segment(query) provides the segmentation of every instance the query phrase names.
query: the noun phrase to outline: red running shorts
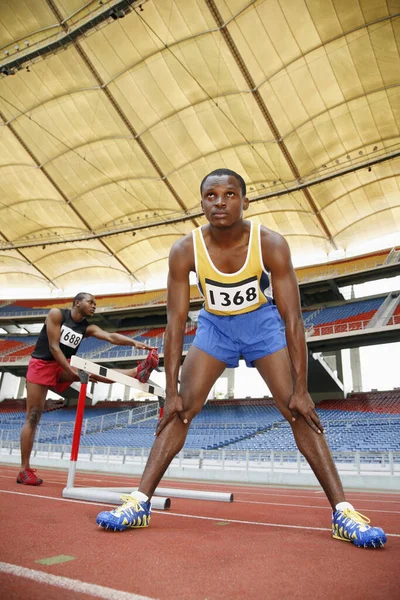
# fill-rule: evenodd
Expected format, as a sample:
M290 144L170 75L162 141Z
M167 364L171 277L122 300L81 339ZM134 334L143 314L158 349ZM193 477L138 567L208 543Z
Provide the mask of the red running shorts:
M31 357L28 367L26 378L29 382L49 387L53 389L56 393L61 394L71 385L72 381L60 382L61 375L63 372L63 368L55 361L47 361Z

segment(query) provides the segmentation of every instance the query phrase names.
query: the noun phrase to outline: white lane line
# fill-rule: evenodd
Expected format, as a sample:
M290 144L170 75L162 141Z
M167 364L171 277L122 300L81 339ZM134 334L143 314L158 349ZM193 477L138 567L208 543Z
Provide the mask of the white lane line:
M223 517L214 517L195 515L172 513L168 510L168 515L179 517L190 518L194 519L207 520L230 523L261 526L270 527L285 528L306 530L319 531L331 531L331 528L314 527L285 524L273 523L232 519L228 519Z
M112 505L103 503L80 500L62 498L58 498L53 496L42 495L31 493L32 494L20 492L7 490L0 490L0 493L3 493L17 495L28 496L31 498L38 498L51 500L58 501L75 503L93 505L104 506L108 507Z
M197 519L217 521L219 522L223 521L228 523L232 523L249 525L253 525L269 527L287 528L294 529L306 530L319 531L331 531L331 528L326 528L306 526L272 523L239 520L222 518L223 517L213 517L194 515L172 513L168 511L162 511L156 514L165 514L173 516L190 518ZM400 534L395 534L385 534L391 537L400 537Z
M107 600L153 600L148 597L118 590L102 586L51 574L41 571L31 569L8 563L0 562L0 572L27 579L30 579L41 584L46 584L80 593L87 594L97 598L101 598Z
M310 493L307 495L296 494L297 489L282 488L282 493L276 488L269 492L268 487L249 485L237 486L223 482L219 485L208 482L202 482L201 486L206 487L212 491L221 489L221 487L228 487L231 492L235 494L242 494L252 496L269 496L314 499L316 494L324 494L323 490L316 491L309 489L302 491ZM400 493L381 491L360 491L347 492L346 496L348 500L352 497L354 501L389 503L400 504ZM139 482L140 478L120 475L108 475L104 474L102 479L94 479L95 473L88 473L86 477L82 472L75 475L81 482L86 481L111 484L119 481L131 483L133 488L138 486L135 482ZM197 483L186 481L179 481L172 479L170 483L172 487L174 482L179 489L184 485L191 489L199 489ZM48 480L47 477L45 482L57 483L64 486L65 480ZM4 465L0 465L0 467L3 471L8 468ZM76 486L85 487L83 483L77 483ZM380 499L381 495L387 498L393 498L392 500L386 499ZM326 498L318 498L318 500L326 501ZM363 495L368 495L368 498L362 498ZM4 475L0 475L0 477L9 478Z
M181 513L174 513L168 510L157 510L151 509L158 514L156 515L161 515L205 520L216 521L220 522L222 520L228 522L242 524L267 526L272 527L277 527L309 530L324 531L331 531L331 528L324 528L273 523L269 523L253 521L247 521L231 519L226 519L222 517L212 517L208 516L192 515ZM36 494L32 494L20 492L15 492L7 490L0 490L0 493L4 493L28 496L31 498L39 498L67 502L103 506L111 506L108 504L79 500L74 500L63 498L58 498L51 496L47 496ZM387 533L388 536L395 537L400 537L400 534L393 533L389 534Z
M311 495L296 494L296 489L291 493L281 493L277 490L271 491L267 489L253 487L249 489L260 490L260 491L248 491L245 486L236 488L234 485L230 485L229 489L235 496L238 494L246 496L268 496L277 497L302 498L310 500L320 500L326 503L326 497L316 498L315 494L324 494L323 490L317 491L307 490ZM347 500L356 503L400 504L400 495L384 491L372 492L369 498L362 498L361 495L365 495L369 492L361 492L349 492L346 494ZM120 480L124 482L127 481L132 483L133 488L138 487L132 482L135 478L107 475L101 479L95 479L89 476L85 477L83 473L77 473L77 477L81 482L86 481L100 483L114 483ZM46 478L46 482L58 484L66 486L65 480L50 480ZM198 486L192 482L182 482L191 489L198 489ZM202 486L211 489L221 489L215 484L210 486L206 483ZM394 500L374 498L374 494L388 498L393 497L399 500ZM75 487L85 487L84 483L75 483ZM370 512L384 512L365 508ZM4 465L0 465L1 470L7 469ZM291 492L286 488L282 488L284 492ZM0 475L1 478L9 478L5 475ZM222 484L226 486L230 484Z
M317 500L326 501L326 498L318 498L314 496L310 496L298 494L276 493L267 491L263 493L249 493L243 490L243 495L262 496L284 497L295 498L304 498L310 500L312 499ZM371 498L367 499L354 496L352 492L347 492L346 497L347 501L360 502L371 502L380 504L381 503L400 504L400 495L398 500L382 500L379 498ZM379 493L382 495L387 496L384 491Z
M309 505L286 503L275 503L271 502L240 500L236 500L235 503L254 504L266 505L270 505L284 507L288 506L289 507L297 507L304 508L317 509L330 510L330 506L323 506ZM368 508L364 509L361 507L357 507L363 510L368 510L368 512L386 513L395 514L400 514L400 511L382 510L370 509Z
M297 498L304 498L310 500L316 500L324 502L327 502L326 497L316 498L315 495L310 496L290 494L278 494L270 492L258 493L247 492L246 490L240 489L239 492L245 496L265 496ZM398 502L390 500L352 498L354 504L362 503L366 502L400 504L400 497ZM115 483L115 480L108 481L104 479L81 478L79 480L100 483ZM249 500L235 500L235 502L261 504L269 504L274 505L274 503ZM61 485L65 487L66 485L66 480L59 481L48 479L46 478L45 483L52 483ZM362 509L371 512L392 512L397 515L397 511L384 511L373 509L369 509L369 508ZM74 487L88 487L84 484L75 482ZM278 506L291 505L283 503L277 503ZM326 506L315 506L315 508L326 508ZM237 495L238 491L236 491L232 488L234 495ZM319 493L324 494L322 490L321 492L311 492L315 494ZM9 478L4 475L0 475L3 478ZM297 505L293 504L291 506L305 506L303 505ZM132 489L138 486L132 485ZM189 489L195 489L191 485Z
M67 483L66 479L62 480L55 480L47 479L47 477L46 476L45 483L52 483L62 485L65 487ZM74 483L74 486L79 487L90 487L83 484ZM10 477L4 475L0 475L1 479L2 478L10 479ZM102 480L89 480L92 481L100 482Z

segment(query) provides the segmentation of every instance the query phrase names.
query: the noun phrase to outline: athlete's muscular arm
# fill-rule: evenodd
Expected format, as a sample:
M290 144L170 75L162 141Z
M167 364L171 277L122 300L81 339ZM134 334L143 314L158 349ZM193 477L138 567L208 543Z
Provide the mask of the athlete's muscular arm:
M93 324L89 325L86 331L85 337L94 337L101 340L109 342L110 344L122 346L131 346L135 347L139 349L153 349L154 347L138 341L132 339L128 337L121 334L108 332L103 330L99 327Z
M262 252L264 264L271 274L275 302L285 324L286 337L289 354L292 366L293 380L293 393L289 403L289 407L294 422L299 413L315 432L322 432L323 428L315 410L315 406L307 390L307 347L305 337L304 325L302 317L299 290L297 280L291 260L289 247L285 239L275 232L262 228L261 237Z
M48 314L46 320L46 330L48 338L50 351L56 361L71 377L73 381L78 381L79 377L76 372L71 367L67 359L60 348L62 313L60 309L54 308Z
M165 425L177 415L185 423L187 422L183 410L182 400L178 393L178 377L182 354L185 326L189 310L190 292L189 274L194 268L194 256L192 235L184 237L172 246L169 257L169 268L167 289L168 293L167 300L167 324L164 349L166 382L166 395L163 416L157 425L156 435L160 434Z

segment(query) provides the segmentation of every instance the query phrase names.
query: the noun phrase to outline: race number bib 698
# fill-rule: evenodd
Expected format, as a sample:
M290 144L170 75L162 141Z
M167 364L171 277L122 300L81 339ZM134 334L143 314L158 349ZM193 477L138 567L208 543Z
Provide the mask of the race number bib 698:
M68 346L72 348L76 348L80 343L82 339L82 334L76 332L62 324L61 331L60 343L64 345Z
M257 277L255 276L237 283L227 284L215 281L205 278L206 290L206 297L210 310L216 310L228 313L233 312L251 307L259 302L259 289Z

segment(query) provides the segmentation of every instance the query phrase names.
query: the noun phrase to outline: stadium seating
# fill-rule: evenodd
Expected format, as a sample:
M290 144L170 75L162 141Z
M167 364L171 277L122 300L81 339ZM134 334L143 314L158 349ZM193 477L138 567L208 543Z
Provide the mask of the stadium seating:
M299 283L322 280L345 275L351 273L368 271L384 265L391 255L390 250L383 250L366 255L332 262L327 264L321 264L297 268L296 273ZM102 295L96 296L98 310L118 310L156 304L166 304L166 289L161 289L129 294L109 295ZM0 303L0 317L14 317L27 315L32 316L43 316L52 308L70 308L72 303L72 298L59 298L57 299L17 300L10 300ZM196 284L190 286L190 301L201 301L202 297Z
M309 335L313 336L326 335L365 328L385 300L385 296L381 297L355 301L335 306L303 311L303 319ZM142 351L138 351L130 347L113 346L106 342L91 337L83 340L78 353L81 356L96 360L112 358L129 358L143 355ZM0 337L0 362L13 362L21 358L26 358L30 355L38 336L8 337ZM161 354L164 350L164 341L165 327L154 327L156 328L134 329L120 332L144 343L156 346ZM189 321L186 327L183 350L187 352L193 342L197 326ZM389 320L388 325L400 323L400 303Z
M153 290L145 292L139 292L131 294L127 294L104 296L105 295L96 296L97 308L102 309L112 310L124 308L130 308L138 306L166 303L166 289L161 290ZM51 308L70 308L72 305L72 298L61 298L63 299L43 300L18 300L5 302L0 305L0 317L25 316L40 316L47 313Z
M390 251L386 250L363 256L335 261L330 263L297 268L296 273L299 283L314 281L318 279L328 279L334 277L342 276L351 273L367 271L383 265L389 257Z
M9 337L0 339L0 361L7 362L14 362L21 358L29 356L32 352L37 339L37 336L19 336L18 338L14 337Z
M349 412L363 412L374 413L377 415L381 413L386 414L400 414L400 390L392 390L388 391L371 392L357 393L353 393L347 400L326 400L320 403L318 408L322 410L337 410Z
M332 307L328 307L312 311L304 311L303 318L307 329L312 329L312 335L324 335L349 331L365 328L386 298L380 297L352 302Z
M0 357L6 356L7 355L19 349L24 348L26 344L18 340L15 340L15 338L6 338L0 340Z
M254 401L239 401L209 402L192 423L185 445L185 449L202 449L209 450L225 448L230 450L268 451L273 450L280 452L297 450L290 426L270 400ZM346 400L328 400L321 403L317 410L325 427L327 439L332 451L364 451L375 452L400 451L400 391L395 390L386 392L372 392L364 394L354 394ZM89 420L81 439L81 447L109 447L150 448L154 441L154 433L157 421L155 417L144 419L139 415L138 420L128 425L127 408L132 408L132 404L108 402L108 406L86 407L84 417ZM38 442L71 443L76 409L64 408L43 414ZM18 440L24 417L22 407L13 413L10 404L1 403L0 408L0 427L2 440ZM115 414L121 412L121 419L116 422ZM137 403L133 407L143 407L143 403Z

